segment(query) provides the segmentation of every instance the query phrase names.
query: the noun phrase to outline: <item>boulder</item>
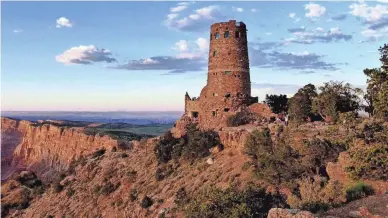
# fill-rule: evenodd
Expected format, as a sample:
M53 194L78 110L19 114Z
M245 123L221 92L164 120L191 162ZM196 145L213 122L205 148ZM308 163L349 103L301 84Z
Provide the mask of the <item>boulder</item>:
M314 218L314 216L311 212L307 211L301 211L297 209L287 209L277 208L273 208L269 211L268 216L268 218Z

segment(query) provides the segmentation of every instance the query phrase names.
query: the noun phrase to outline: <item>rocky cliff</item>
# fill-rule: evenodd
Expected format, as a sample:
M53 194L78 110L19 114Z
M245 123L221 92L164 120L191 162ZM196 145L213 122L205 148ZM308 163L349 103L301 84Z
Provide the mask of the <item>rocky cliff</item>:
M76 128L60 127L50 124L38 125L32 122L26 121L20 121L7 118L1 118L2 130L2 150L7 152L2 153L2 165L4 173L1 178L5 178L13 172L19 169L24 168L30 169L35 171L42 176L49 171L60 171L65 169L71 161L79 158L80 156L89 154L99 149L104 148L108 149L118 145L118 141L113 139L108 136L91 135L87 135L83 132L83 128Z

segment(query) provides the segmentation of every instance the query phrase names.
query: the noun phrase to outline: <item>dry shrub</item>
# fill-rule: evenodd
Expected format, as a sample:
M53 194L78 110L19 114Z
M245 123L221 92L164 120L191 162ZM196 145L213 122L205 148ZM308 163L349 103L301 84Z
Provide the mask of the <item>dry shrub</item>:
M292 195L288 197L287 202L292 208L298 208L311 211L312 212L325 211L331 207L335 207L340 205L346 202L346 192L343 186L337 181L332 180L328 182L324 182L320 177L308 178L310 177L306 177L297 181L298 186L298 193Z

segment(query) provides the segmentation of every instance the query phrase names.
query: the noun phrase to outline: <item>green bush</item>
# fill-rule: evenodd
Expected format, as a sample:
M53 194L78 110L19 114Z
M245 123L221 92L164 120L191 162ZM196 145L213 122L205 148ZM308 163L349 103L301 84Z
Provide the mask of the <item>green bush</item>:
M318 139L316 138L305 142L303 147L298 151L300 155L300 162L304 169L311 174L320 174L320 169L324 169L328 162L335 162L338 158L340 152L345 151L345 145L338 143L334 143L324 139Z
M184 205L188 202L188 198L185 188L181 188L177 191L174 202L178 207L180 207Z
M153 205L154 202L153 201L150 197L146 196L145 195L141 202L140 206L143 208L148 208Z
M136 200L137 200L138 196L138 193L136 189L131 189L129 196L129 200L132 202Z
M351 161L349 165L346 169L353 177L358 178L367 179L384 180L388 180L388 144L382 144L371 144L367 146L355 146L351 147L348 151Z
M266 129L261 132L257 130L253 131L247 139L245 146L247 154L251 156L256 167L254 172L259 178L264 180L272 184L278 184L289 181L298 177L303 173L302 169L297 159L297 153L289 146L284 143L278 143L276 146L271 139L269 129Z
M73 196L75 194L75 190L74 189L70 187L70 188L67 189L66 195L69 197Z
M113 192L118 188L119 184L117 184L115 185L110 182L108 182L104 184L101 189L100 193L104 195L107 195Z
M327 163L332 162L337 160L339 153L345 150L345 146L343 144L333 143L327 140L315 139L305 142L303 146L295 150L285 142L284 138L290 136L286 135L279 138L276 142L272 141L270 130L267 128L262 131L254 130L248 137L246 141L245 148L246 153L252 157L252 162L255 166L254 172L256 176L272 184L278 185L282 183L287 186L292 184L295 179L299 178L303 175L313 176L319 174L323 176L327 176L324 170Z
M202 131L195 126L197 125L191 124L187 126L187 131L186 135L179 139L174 138L170 131L166 132L160 141L156 145L154 149L155 154L159 163L166 163L172 159L177 159L181 157L185 159L192 160L204 157L210 154L209 149L219 144L219 140L218 136L215 132L209 131Z
M346 196L347 202L348 202L366 197L366 196L374 194L374 191L372 187L363 183L364 182L360 182L350 187L346 190Z
M284 199L279 194L273 195L266 193L265 189L249 186L240 192L236 187L231 187L225 190L218 189L213 187L209 187L202 190L197 196L193 196L185 207L185 214L187 218L208 217L230 217L234 218L257 217L267 217L268 211L273 207L285 207Z
M56 183L53 183L52 187L53 185L53 188L54 192L58 193L62 191L64 187L58 182L54 182Z

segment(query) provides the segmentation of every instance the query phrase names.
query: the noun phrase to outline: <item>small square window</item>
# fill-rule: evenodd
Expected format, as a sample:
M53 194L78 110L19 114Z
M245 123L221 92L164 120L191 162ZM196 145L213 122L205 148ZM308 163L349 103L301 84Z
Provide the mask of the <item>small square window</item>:
M230 71L225 71L225 75L231 75L232 72Z
M220 39L220 34L217 32L215 35L215 39Z
M213 53L213 57L217 56L216 55L216 51L214 49Z
M218 94L217 93L213 93L213 96L218 96Z
M224 112L229 112L230 109L228 108L224 108Z
M224 38L229 38L229 31L225 31L224 34Z
M217 115L217 112L216 111L212 111L212 115L215 116Z
M240 33L241 32L237 31L235 33L235 38L240 38Z

